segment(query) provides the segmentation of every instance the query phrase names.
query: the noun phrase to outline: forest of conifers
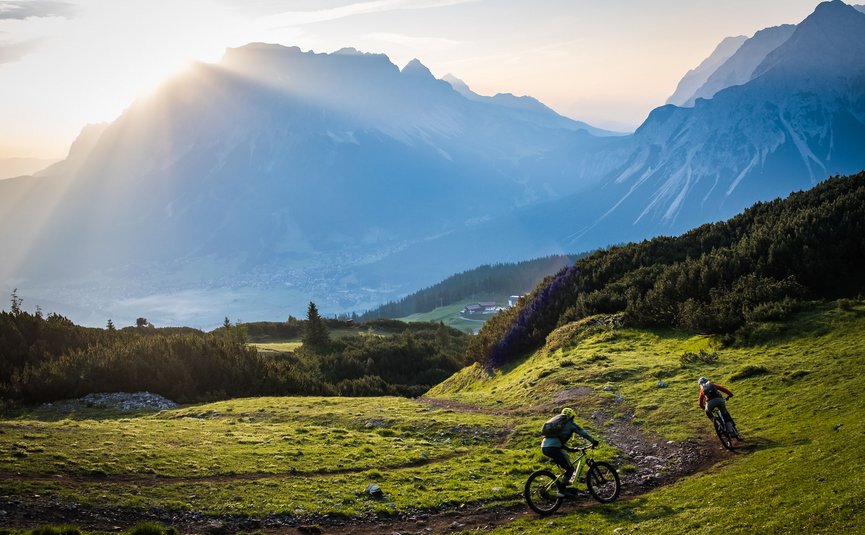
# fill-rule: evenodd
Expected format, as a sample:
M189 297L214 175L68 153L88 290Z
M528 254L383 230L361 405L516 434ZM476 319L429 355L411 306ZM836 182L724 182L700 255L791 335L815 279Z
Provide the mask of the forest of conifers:
M418 313L430 312L438 307L450 305L468 299L486 300L489 296L503 296L518 295L528 292L547 276L556 272L563 267L570 265L582 255L555 255L516 263L503 263L492 265L486 265L451 276L439 283L411 294L399 300L387 303L375 309L361 314L358 319L365 320L380 318L401 318Z
M352 327L356 334L330 338L327 328L347 327L350 323L318 319L325 328L315 342L282 354L261 354L250 344L246 325L226 325L209 333L189 328L156 328L146 323L135 327L102 329L78 326L60 315L24 312L13 293L13 310L0 313L0 399L29 403L75 398L94 392L149 391L181 403L260 395L419 395L463 366L467 335L440 324L407 324L385 320ZM260 336L278 337L291 333L305 338L309 321L290 318L289 322L249 324L249 330Z
M759 203L727 221L704 225L678 237L662 237L599 251L550 276L517 306L491 319L469 343L470 359L495 367L543 343L550 331L566 323L600 313L623 313L625 323L636 326L670 326L697 332L722 334L729 343L746 343L758 340L761 329L793 312L802 301L859 296L865 283L865 172L850 177L833 177L807 191L794 193L785 199Z

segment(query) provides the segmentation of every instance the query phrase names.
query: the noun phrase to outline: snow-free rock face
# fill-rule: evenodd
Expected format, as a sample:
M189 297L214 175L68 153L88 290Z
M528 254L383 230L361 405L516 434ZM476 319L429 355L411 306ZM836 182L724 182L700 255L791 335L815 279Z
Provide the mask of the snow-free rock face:
M865 15L840 2L826 2L797 27L788 40L767 56L755 70L751 82L721 90L710 100L699 100L693 109L665 107L654 110L635 135L636 149L610 182L628 188L621 199L625 205L633 203L629 216L636 222L652 220L672 224L681 217L688 226L710 214L724 217L759 199L770 198L809 186L832 174L857 172L864 163L861 149L865 146L865 23Z
M744 35L724 38L711 54L695 68L689 71L680 81L675 91L665 103L682 106L691 99L698 89L705 84L708 78L738 50L747 39Z

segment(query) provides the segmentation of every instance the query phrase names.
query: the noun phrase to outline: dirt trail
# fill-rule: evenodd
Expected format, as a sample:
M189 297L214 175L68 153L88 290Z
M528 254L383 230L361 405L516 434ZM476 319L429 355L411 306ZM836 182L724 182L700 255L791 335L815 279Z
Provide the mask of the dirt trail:
M514 505L478 504L401 513L397 515L347 519L324 517L313 519L282 515L271 515L259 518L225 516L216 518L193 512L113 508L99 509L38 499L24 503L6 496L0 496L0 527L32 527L37 524L72 523L86 530L103 531L120 531L143 521L154 521L175 527L183 533L205 533L217 535L241 532L259 531L276 535L306 533L375 535L384 533L417 534L435 534L490 529L527 516L534 516L522 501ZM694 473L707 469L731 454L722 450L713 435L679 442L665 441L646 434L628 416L611 419L607 415L611 408L588 415L597 429L604 429L603 440L621 450L624 454L616 462L618 466L632 465L634 469L621 474L623 488L620 500L630 499ZM475 412L519 416L548 414L550 404L518 410L494 407L481 407L459 402L423 398L417 402L462 412ZM100 481L133 482L139 484L154 484L182 482L248 480L305 475L299 474L246 474L197 478L121 478L101 477ZM599 505L587 497L581 497L565 504L558 514L566 514L574 510ZM74 480L80 478L19 474L0 474L0 478ZM564 402L587 393L566 390ZM457 455L451 455L428 460L423 464L431 464ZM83 476L79 479L94 482L95 478ZM622 407L615 407L620 415Z

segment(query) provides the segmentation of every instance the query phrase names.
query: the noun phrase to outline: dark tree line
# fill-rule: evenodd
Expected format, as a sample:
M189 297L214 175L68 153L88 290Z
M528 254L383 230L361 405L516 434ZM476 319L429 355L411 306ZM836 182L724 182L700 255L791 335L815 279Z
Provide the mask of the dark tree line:
M394 302L390 302L360 315L359 320L368 320L376 318L398 318L431 311L438 307L452 304L474 296L509 295L525 293L536 286L544 277L556 273L559 269L573 264L578 255L555 255L517 263L503 263L492 265L486 265L454 275L437 284L414 293Z
M440 324L407 324L386 319L361 325L322 319L310 302L310 321L291 318L284 324L276 322L251 324L259 336L279 337L287 332L301 334L306 344L299 350L276 355L261 354L250 344L246 325L226 324L210 333L188 328L157 328L142 320L136 326L118 329L111 323L104 329L80 327L60 315L23 312L15 293L11 312L0 312L0 399L29 403L81 397L87 393L117 391L150 391L181 403L260 395L419 395L465 365L466 334ZM328 325L343 327L351 324L357 333L331 340Z
M469 347L470 359L496 366L540 344L553 329L566 323L599 313L623 313L628 324L642 326L673 326L700 332L726 334L734 333L748 323L781 319L794 310L801 299L828 299L861 294L865 283L865 172L849 177L834 177L805 192L794 193L786 199L757 204L728 221L704 225L676 238L662 237L599 251L578 261L575 265L545 279L518 307L489 320Z

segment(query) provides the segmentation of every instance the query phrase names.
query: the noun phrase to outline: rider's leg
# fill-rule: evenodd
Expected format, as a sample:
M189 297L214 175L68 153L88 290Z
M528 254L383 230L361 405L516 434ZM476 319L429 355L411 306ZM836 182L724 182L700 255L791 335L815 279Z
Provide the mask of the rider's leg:
M726 406L722 409L725 420L728 424L728 428L731 435L738 439L740 439L738 431L736 427L735 422L731 415L726 409Z
M735 436L737 435L734 422L726 407L726 403L722 396L709 401L706 405L707 413L711 414L716 408L720 413L726 425L728 434Z
M553 460L556 464L565 470L562 481L556 483L561 491L566 487L574 473L575 469L568 456L561 448L551 447L542 448L542 453Z

